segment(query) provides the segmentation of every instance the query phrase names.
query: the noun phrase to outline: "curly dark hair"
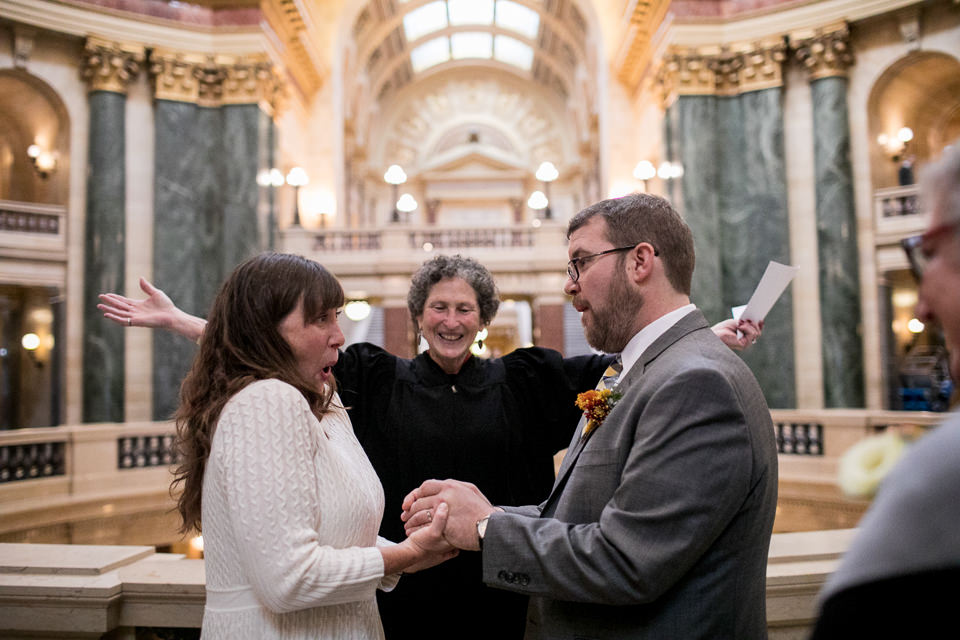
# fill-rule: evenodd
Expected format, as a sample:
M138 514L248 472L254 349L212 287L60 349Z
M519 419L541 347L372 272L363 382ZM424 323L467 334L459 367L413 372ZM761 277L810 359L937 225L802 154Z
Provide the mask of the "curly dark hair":
M476 260L458 254L453 256L439 255L423 263L419 269L413 274L407 298L408 309L415 326L419 317L423 315L424 308L431 288L441 280L449 278L461 278L471 285L476 295L482 324L487 326L495 317L500 303L498 291L491 272Z
M328 411L335 389L333 380L321 391L299 373L294 353L279 331L278 324L302 302L305 321L311 322L344 304L344 293L338 280L320 264L299 256L277 253L265 253L252 258L239 265L222 285L211 308L198 352L180 390L180 404L175 416L177 431L176 445L181 460L171 484L171 496L182 484L182 491L177 499L182 522L181 534L201 529L201 502L203 477L216 425L223 407L232 396L254 381L274 378L292 385L302 393L314 413L319 417Z

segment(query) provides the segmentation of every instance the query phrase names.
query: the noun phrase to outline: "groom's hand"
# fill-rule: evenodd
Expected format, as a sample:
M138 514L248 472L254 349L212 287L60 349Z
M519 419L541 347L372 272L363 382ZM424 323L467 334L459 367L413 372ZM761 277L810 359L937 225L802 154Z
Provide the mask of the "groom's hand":
M479 542L476 523L483 518L489 516L495 509L482 493L473 484L452 480L429 480L406 496L403 502L403 511L401 518L404 522L408 535L431 522L438 504L445 502L449 507L449 514L443 535L449 543L460 549L469 550L479 550Z

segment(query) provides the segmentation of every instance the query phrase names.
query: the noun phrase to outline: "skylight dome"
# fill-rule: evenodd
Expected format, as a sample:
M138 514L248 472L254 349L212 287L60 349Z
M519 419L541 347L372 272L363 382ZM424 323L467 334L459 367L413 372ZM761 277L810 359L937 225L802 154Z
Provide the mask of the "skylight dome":
M532 69L534 53L532 45L539 35L540 17L536 11L511 0L435 0L412 10L403 17L403 30L408 43L415 43L435 33L439 36L417 45L410 53L411 65L415 73L452 60L473 59L495 60L528 71ZM491 32L494 27L517 34L517 38ZM490 27L490 31L460 31L461 27ZM445 31L450 35L436 33Z
M450 45L449 38L442 36L428 41L412 50L410 54L411 64L415 73L436 65L441 64L450 60Z
M449 21L452 26L467 25L489 25L493 24L494 18L494 0L447 0L449 15Z
M496 23L499 27L516 32L531 40L536 39L539 29L539 14L535 11L510 0L498 0L496 8Z
M532 66L534 53L532 48L528 45L516 39L503 35L497 35L494 42L494 58L498 61L518 67L525 70L530 70Z
M461 33L454 33L450 38L452 55L453 59L475 58L490 59L493 54L493 38L492 34L485 32L463 32Z
M446 28L448 24L446 3L441 0L437 0L411 11L404 16L403 23L405 35L408 42L412 42L430 33Z

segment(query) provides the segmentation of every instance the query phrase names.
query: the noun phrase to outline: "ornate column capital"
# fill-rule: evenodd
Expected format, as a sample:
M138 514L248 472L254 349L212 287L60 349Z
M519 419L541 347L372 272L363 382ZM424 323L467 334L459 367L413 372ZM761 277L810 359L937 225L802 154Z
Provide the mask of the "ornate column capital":
M90 36L86 41L82 55L81 76L88 84L90 91L108 91L125 94L129 83L140 71L145 58L145 50L143 45L113 42Z
M670 104L677 95L736 95L744 92L780 86L783 82L782 64L786 57L786 44L781 37L763 41L716 46L688 47L672 47L664 57L656 79L662 90L665 104Z
M284 95L284 84L275 67L265 55L234 56L230 55L205 55L167 50L157 48L151 52L149 69L154 81L154 95L156 99L161 99L195 103L201 106L218 107L227 104L259 104L268 113L275 114Z
M847 23L837 23L832 25L811 30L794 32L790 34L791 47L795 52L797 59L806 67L810 81L833 76L846 76L847 69L853 62L853 56L849 46L849 29Z

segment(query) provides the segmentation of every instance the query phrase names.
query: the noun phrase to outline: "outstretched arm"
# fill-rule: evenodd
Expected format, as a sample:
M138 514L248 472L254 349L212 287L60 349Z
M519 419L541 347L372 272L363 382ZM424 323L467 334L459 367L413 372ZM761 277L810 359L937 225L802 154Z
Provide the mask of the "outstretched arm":
M142 300L136 300L114 293L99 294L100 303L96 306L103 312L104 317L121 325L166 329L194 341L198 340L202 334L206 324L205 320L186 313L177 307L163 291L157 288L144 278L140 278L140 288L148 297Z
M763 321L756 325L753 321L745 320L739 321L731 318L718 323L711 328L715 334L730 348L736 350L742 350L755 343L762 333ZM741 335L738 337L738 330Z

